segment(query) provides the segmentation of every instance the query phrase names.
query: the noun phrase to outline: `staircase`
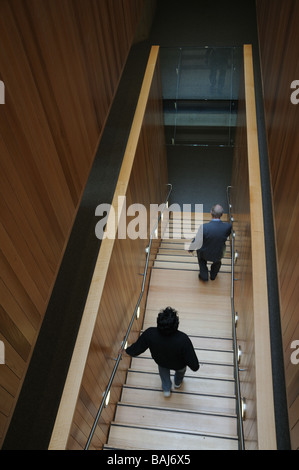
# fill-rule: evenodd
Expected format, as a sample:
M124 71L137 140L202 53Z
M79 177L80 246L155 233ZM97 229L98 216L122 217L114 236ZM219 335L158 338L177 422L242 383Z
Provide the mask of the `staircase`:
M220 272L215 280L204 283L198 279L198 260L183 249L186 240L178 239L162 241L152 272L144 321L144 329L156 325L156 318L159 311L169 305L178 311L180 320L179 329L189 335L198 356L200 368L196 373L188 368L181 388L172 392L168 399L163 396L157 366L151 358L149 351L138 357L132 359L126 382L123 386L121 399L117 406L114 421L111 425L108 441L105 449L169 450L173 449L238 450L236 407L232 343L232 322L230 296L230 260L229 245ZM174 215L169 222L171 229L175 232L179 226L179 216ZM193 227L198 223L193 215ZM205 213L205 218L209 219L209 215Z

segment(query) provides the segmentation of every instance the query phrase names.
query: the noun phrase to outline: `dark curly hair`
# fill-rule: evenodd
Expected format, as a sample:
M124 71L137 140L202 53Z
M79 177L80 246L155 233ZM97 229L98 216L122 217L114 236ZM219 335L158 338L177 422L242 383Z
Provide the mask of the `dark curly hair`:
M157 325L158 329L162 334L169 335L177 331L179 324L179 320L178 315L176 310L170 307L166 307L166 308L160 311L157 318Z

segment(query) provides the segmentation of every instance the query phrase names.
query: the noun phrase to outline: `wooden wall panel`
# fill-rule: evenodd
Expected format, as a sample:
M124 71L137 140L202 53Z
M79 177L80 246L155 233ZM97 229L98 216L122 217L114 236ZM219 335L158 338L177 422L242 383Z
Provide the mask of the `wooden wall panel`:
M266 0L257 0L257 10L262 72L269 159L272 183L273 201L279 281L284 358L292 449L299 449L299 365L291 363L292 341L299 340L298 288L299 264L298 260L299 246L298 242L299 220L298 190L299 176L299 135L298 131L299 113L299 105L292 104L290 97L293 91L290 87L293 80L299 80L299 67L297 46L299 42L299 3L295 0L288 0L281 2Z
M0 79L5 83L5 104L0 106L0 292L0 333L6 352L5 365L0 365L0 444L5 435L33 350L80 201L113 98L142 12L144 0L121 0L113 2L108 0L1 0L0 5Z
M103 240L88 297L77 342L52 436L49 449L83 449L86 443L98 409L110 378L117 356L140 294L146 259L145 249L149 242L150 224L147 223L146 239L131 239L127 235L125 239ZM119 196L126 195L126 209L132 204L142 204L149 212L150 204L162 204L165 200L168 191L167 182L167 163L163 121L162 96L159 65L157 67L158 47L153 47L149 60L145 76L113 201L117 201ZM123 358L114 379L109 407L103 409L90 449L101 449L106 440L110 422L113 418L116 404L118 402L129 364L129 358ZM140 318L134 322L129 341L134 342L141 329L145 307L146 289L142 301ZM158 247L159 239L153 245L152 262ZM150 272L149 270L146 284L147 288ZM133 219L128 216L127 224Z
M238 343L242 350L240 368L245 370L240 371L241 396L246 398L247 407L244 428L245 450L256 450L258 446L256 411L255 354L254 341L253 289L252 278L252 260L250 210L249 183L247 149L247 139L245 106L244 83L242 83L243 96L239 96L237 130L233 164L231 197L234 220L233 228L235 232L235 249L238 254L238 259L235 265L234 302L235 310L238 314L237 333Z
M232 185L232 200L233 212L235 220L234 229L236 233L236 249L239 255L236 267L235 296L235 308L239 316L237 332L238 342L242 349L240 378L241 386L241 395L247 399L246 419L244 423L245 445L246 449L276 449L276 434L274 414L273 387L270 341L269 316L265 251L261 189L259 153L258 147L254 87L252 52L251 45L244 45L244 85L242 82L238 113L237 142L234 155Z

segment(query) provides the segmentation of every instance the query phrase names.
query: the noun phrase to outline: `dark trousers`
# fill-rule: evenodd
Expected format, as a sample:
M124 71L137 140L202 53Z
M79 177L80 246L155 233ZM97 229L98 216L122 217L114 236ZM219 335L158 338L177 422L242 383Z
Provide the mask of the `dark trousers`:
M170 391L171 389L172 383L170 377L170 369L159 366L158 367L160 376L162 384L162 389L165 391ZM182 368L184 369L176 370L175 373L174 379L175 385L179 386L183 380L186 371L186 367Z
M198 262L199 264L200 278L205 281L208 281L208 273L207 260L201 255L200 251L197 251ZM220 260L212 263L210 272L210 276L211 280L215 279L220 269L221 265L221 258Z

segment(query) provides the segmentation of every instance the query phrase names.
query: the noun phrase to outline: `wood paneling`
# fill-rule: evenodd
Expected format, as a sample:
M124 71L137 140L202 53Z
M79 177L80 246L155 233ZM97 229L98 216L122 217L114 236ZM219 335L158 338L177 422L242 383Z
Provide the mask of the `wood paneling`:
M5 365L1 365L0 384L0 441L4 437L27 369L80 201L102 132L127 56L143 6L143 0L121 0L113 2L106 0L2 0L0 4L0 79L5 83L5 104L0 106L0 272L0 294L1 298L0 321L1 340L5 343L6 358Z
M252 265L253 301L254 322L255 370L257 393L257 421L258 445L260 450L276 448L276 434L274 412L272 366L271 356L269 318L267 275L265 251L263 208L260 169L260 164L257 129L257 121L255 101L255 90L253 64L252 49L251 45L244 45L244 62L246 118L248 167L250 210Z
M240 373L241 389L241 396L246 397L247 405L247 418L244 424L245 448L249 450L257 449L256 395L255 374L254 362L255 364L254 333L252 269L252 263L250 211L249 184L247 149L247 140L245 106L244 83L242 86L243 96L239 96L237 130L233 166L232 184L231 197L234 222L233 228L235 232L235 249L239 255L235 265L234 302L235 310L238 314L237 333L238 343L242 350L242 355L240 364L240 368L243 369Z
M111 239L105 238L102 242L89 293L78 338L51 440L49 449L80 449L84 448L115 363L113 359L117 356L140 294L143 274L146 260L145 249L148 243L149 223L147 229L147 239ZM150 204L162 204L165 200L168 189L166 185L167 181L166 151L164 135L160 77L159 67L157 66L158 47L153 47L150 55L123 162L113 200L113 207L117 210L118 196L126 196L126 208L134 203L143 204L148 211ZM128 366L128 359L122 359L112 387L110 405L103 411L90 448L100 449L106 441L108 426L113 417L115 409ZM146 297L146 291L142 300L140 320L136 320L129 340L134 342L142 324ZM157 248L157 242L153 247L153 257ZM112 213L110 212L107 224Z
M239 254L236 270L237 278L235 296L235 306L239 317L237 335L243 352L241 366L245 370L241 373L241 395L247 399L247 418L244 424L245 442L246 449L276 449L276 439L274 413L272 372L269 330L269 317L265 254L261 188L254 88L252 54L251 46L245 45L244 50L244 99L240 99L237 142L233 166L233 189L232 193L233 211L236 221L234 228L236 232L236 248Z
M299 449L299 366L291 363L291 342L299 339L298 291L297 287L299 270L298 255L299 207L298 203L299 161L298 157L299 141L298 125L299 119L299 105L292 104L290 97L293 91L290 87L293 80L298 80L299 72L298 52L299 36L298 22L299 18L299 3L295 0L287 0L282 3L268 0L257 0L257 12L261 57L262 72L269 159L272 183L273 200L278 268L285 370L291 439L293 449Z

